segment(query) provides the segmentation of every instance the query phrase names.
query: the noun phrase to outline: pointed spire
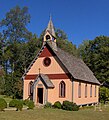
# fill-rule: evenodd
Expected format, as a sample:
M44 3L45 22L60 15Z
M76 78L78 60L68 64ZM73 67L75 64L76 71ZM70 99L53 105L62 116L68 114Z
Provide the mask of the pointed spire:
M50 14L50 18L46 31L49 31L55 38L55 33L53 24L51 15Z

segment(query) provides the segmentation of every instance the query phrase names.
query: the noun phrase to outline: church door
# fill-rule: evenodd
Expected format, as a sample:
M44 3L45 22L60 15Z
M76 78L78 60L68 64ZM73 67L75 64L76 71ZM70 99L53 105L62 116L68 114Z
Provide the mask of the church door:
M37 102L43 104L43 88L37 88Z

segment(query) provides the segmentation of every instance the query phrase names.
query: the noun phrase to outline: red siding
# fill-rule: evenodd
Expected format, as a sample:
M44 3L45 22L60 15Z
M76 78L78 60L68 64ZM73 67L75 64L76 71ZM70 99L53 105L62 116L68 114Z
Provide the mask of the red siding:
M48 49L46 46L42 52L39 57L47 57L52 56L52 54Z
M69 78L69 74L46 74L49 78L50 79L68 79ZM37 79L35 78L39 75L34 74L32 75L27 75L25 76L25 80Z

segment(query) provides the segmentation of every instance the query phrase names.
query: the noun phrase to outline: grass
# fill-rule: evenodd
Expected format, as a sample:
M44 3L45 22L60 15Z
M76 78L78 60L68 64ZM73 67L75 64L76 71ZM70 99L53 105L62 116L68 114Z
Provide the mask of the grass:
M1 112L0 110L0 120L108 120L109 118L109 106L103 107L102 105L102 111L94 111L94 108L92 107L86 107L82 108L78 111L67 111L56 109L40 109L36 108L33 110L25 110L21 111L9 110L4 111L6 112ZM6 96L0 95L0 98L3 98L9 103L10 100L12 100L11 98Z
M56 109L41 109L35 108L34 110L30 110L16 111L10 111L0 112L0 120L108 120L109 118L109 107L105 107L107 108L103 108L103 111L94 111L94 109L93 108L89 109L85 109L77 111L67 111Z

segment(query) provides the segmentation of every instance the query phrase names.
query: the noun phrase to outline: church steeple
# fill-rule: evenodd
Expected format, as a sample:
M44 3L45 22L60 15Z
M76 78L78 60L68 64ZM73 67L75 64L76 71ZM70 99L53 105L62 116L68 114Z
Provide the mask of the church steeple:
M46 31L49 31L50 33L51 34L55 37L56 36L55 33L53 24L51 16L50 17L50 18Z
M51 17L50 15L50 19L47 27L45 31L43 42L43 46L45 43L45 42L49 43L50 46L56 51L57 51L56 38L55 32L53 24Z

